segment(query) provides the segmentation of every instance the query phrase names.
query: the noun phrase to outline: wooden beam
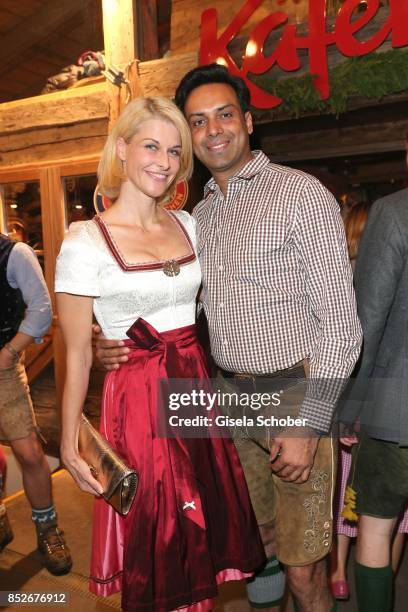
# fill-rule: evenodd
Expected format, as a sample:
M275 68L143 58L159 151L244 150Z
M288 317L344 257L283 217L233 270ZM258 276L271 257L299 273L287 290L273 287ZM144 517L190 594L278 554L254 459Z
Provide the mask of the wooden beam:
M138 42L137 37L137 31L135 31L134 0L102 0L104 40L106 61L108 65L114 64L120 66L136 58L136 51Z
M32 17L21 22L14 28L0 39L0 53L2 68L8 65L16 62L21 53L38 43L60 26L68 19L83 9L83 0L77 0L49 0L42 8L35 12Z
M61 143L65 141L79 139L101 135L107 136L108 119L104 118L99 120L86 122L70 125L66 125L49 127L33 129L29 129L22 132L0 135L0 156L12 152L18 153L39 145L49 145L50 147L54 144Z
M342 157L351 157L355 155L388 153L395 151L402 150L401 140L399 139L394 141L385 143L380 143L375 146L369 143L362 143L351 145L340 145L336 147L324 146L311 150L304 150L301 152L286 152L272 154L269 156L272 161L279 163L289 163L310 160L326 159Z
M58 141L52 144L42 144L26 149L17 152L13 151L1 154L0 158L1 164L10 169L14 166L22 166L26 167L31 164L35 167L44 166L48 166L77 158L83 156L100 156L101 152L106 141L107 127L103 130L103 134L91 135L86 128L82 137L69 138L61 142Z
M44 162L77 154L81 152L99 154L108 135L108 119L101 120L71 125L29 130L16 134L0 136L0 161L2 165L17 165L25 163Z
M79 173L78 168L78 163L85 174L95 173L100 159L100 149L97 153L76 154L69 156L63 156L50 160L29 162L21 164L1 165L0 172L0 180L2 183L7 182L18 182L16 175L20 174L22 181L27 180L27 172L33 173L40 170L58 166L61 170L61 176L63 173L63 169L67 168L71 169L63 175L71 176ZM1 232L1 224L0 229Z
M358 125L343 127L339 126L327 129L316 129L303 132L299 131L288 133L281 133L261 138L262 148L273 161L284 162L292 162L301 160L324 159L346 156L350 156L368 153L377 153L404 150L404 134L403 127L406 126L406 121L386 121L378 123L365 123Z
M173 98L178 84L186 72L194 68L198 65L198 53L195 52L139 63L138 70L142 88L145 96L163 96Z
M52 127L108 118L108 108L106 96L106 83L99 83L81 88L76 88L35 97L6 103L0 105L0 135L22 132L29 129Z
M56 306L55 301L54 287L55 269L55 262L64 236L65 228L64 209L65 211L65 199L62 184L60 178L59 168L55 167L41 170L41 203L43 230L44 250L46 254L45 267L45 276L52 299L54 311Z
M46 254L45 265L45 276L53 304L54 314L56 310L54 284L56 259L65 233L65 200L59 167L43 169L41 175L41 191L44 249ZM54 315L52 329L54 356L54 373L56 386L57 406L59 409L61 404L65 367L64 348L61 331L59 327L56 314Z
M114 66L125 73L130 65L137 57L136 51L138 47L138 34L135 5L135 0L102 0L104 43L106 62L108 68ZM109 109L109 124L111 129L126 102L128 91L124 85L120 86L107 82L107 90ZM141 95L136 76L132 91L132 95Z

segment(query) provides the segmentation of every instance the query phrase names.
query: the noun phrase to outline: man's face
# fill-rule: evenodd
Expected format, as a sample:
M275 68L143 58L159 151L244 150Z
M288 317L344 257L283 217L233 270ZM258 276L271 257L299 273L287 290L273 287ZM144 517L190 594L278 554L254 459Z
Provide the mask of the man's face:
M213 83L200 86L193 90L188 97L185 106L185 114L191 130L194 150L197 157L208 169L216 179L220 176L228 179L239 171L252 158L249 143L249 134L253 132L252 119L249 111L244 115L241 109L235 92L231 86L221 83Z

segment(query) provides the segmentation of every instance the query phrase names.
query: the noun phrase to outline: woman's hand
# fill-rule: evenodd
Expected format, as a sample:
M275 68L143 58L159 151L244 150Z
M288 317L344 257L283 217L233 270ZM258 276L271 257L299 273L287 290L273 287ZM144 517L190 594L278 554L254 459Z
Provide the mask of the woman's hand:
M359 440L357 436L355 435L352 435L348 436L344 436L340 438L340 441L344 446L349 447L353 446L353 445L358 443Z
M340 441L344 446L349 447L353 446L353 445L358 443L359 439L360 425L360 420L359 419L351 426L347 427L340 437Z
M70 473L80 488L84 491L98 496L103 494L103 490L102 485L93 477L89 466L78 454L71 451L68 451L61 447L61 458L64 465Z

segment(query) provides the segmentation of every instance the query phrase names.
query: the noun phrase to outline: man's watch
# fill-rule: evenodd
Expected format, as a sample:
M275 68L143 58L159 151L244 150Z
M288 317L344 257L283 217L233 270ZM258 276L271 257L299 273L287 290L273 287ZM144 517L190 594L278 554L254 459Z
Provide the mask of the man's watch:
M4 346L4 347L13 357L16 360L20 358L20 353L10 344L12 343L6 343Z

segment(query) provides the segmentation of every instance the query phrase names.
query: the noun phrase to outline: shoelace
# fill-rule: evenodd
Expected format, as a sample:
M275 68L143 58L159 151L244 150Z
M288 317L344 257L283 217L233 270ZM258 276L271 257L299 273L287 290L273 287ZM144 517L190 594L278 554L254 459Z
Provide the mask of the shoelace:
M58 549L65 549L65 545L62 539L64 532L58 528L54 528L49 530L40 536L41 541L47 548L51 552Z

